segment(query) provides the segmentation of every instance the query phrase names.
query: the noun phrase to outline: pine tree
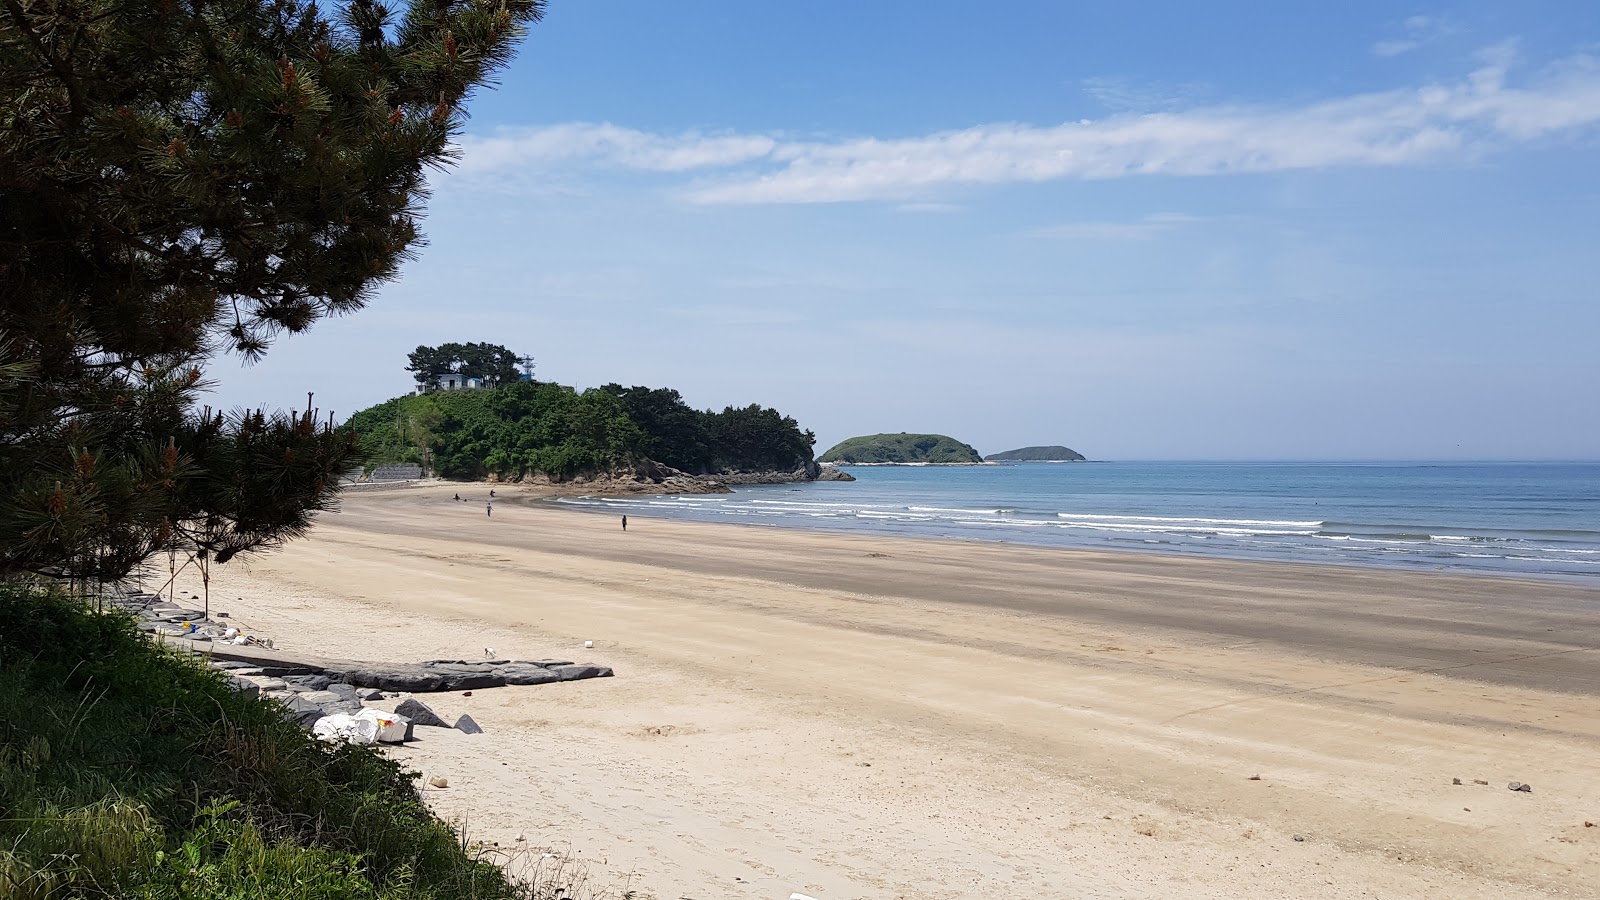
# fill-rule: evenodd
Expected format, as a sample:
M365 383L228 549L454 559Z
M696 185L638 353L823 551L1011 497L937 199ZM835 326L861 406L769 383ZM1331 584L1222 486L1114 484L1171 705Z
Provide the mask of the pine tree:
M152 555L179 547L217 561L298 535L335 497L338 476L359 458L354 439L313 410L288 414L195 412L205 361L219 351L259 357L277 337L361 308L420 244L417 221L428 169L447 165L468 96L506 63L527 26L542 15L543 0L412 0L404 5L358 0L327 7L290 0L0 0L0 577L26 572L103 580L122 577Z

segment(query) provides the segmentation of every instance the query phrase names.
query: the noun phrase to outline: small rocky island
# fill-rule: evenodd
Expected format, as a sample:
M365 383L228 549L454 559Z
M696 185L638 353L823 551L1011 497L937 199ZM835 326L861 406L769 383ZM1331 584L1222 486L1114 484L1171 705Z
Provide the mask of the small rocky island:
M1086 461L1086 457L1076 451L1064 446L1052 445L1048 446L1031 446L989 455L985 459L992 462L1013 461L1033 461L1066 462Z
M860 436L848 439L829 449L818 458L819 462L840 465L981 465L985 461L972 446L945 435L898 433Z

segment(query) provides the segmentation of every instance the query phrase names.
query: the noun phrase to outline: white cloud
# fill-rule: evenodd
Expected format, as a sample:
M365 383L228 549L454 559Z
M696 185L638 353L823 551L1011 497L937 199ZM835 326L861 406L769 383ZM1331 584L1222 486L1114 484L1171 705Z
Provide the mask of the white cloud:
M1445 19L1439 16L1415 15L1404 19L1400 24L1400 30L1404 36L1378 41L1373 45L1372 52L1379 57L1390 58L1418 49L1438 39L1454 33L1454 27Z
M804 203L879 200L908 204L938 199L937 192L948 187L1150 175L1197 176L1345 167L1413 165L1456 160L1600 122L1600 63L1592 56L1574 57L1546 69L1524 86L1509 85L1510 45L1487 50L1480 68L1457 82L1335 98L1297 107L1214 107L1050 125L999 123L896 139L791 140L765 135L654 134L607 124L565 124L462 140L465 173L588 166L660 173L694 173L693 180L679 185L689 201L702 204Z
M673 172L733 165L769 155L778 144L773 138L759 135L705 135L694 131L675 135L657 135L603 123L571 123L551 126L505 130L489 136L466 136L459 142L462 153L461 172L472 174L528 166L540 166L572 160L587 160L640 171Z

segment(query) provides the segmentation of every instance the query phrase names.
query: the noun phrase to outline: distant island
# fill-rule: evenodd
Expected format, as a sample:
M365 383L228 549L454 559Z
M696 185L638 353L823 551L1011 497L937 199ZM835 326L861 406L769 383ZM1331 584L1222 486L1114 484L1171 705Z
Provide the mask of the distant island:
M973 447L945 435L900 433L868 435L850 438L832 447L818 458L818 462L845 465L967 465L983 464L984 460Z
M990 462L1009 461L1087 461L1083 455L1065 446L1052 445L1050 446L1031 446L989 455L984 458Z

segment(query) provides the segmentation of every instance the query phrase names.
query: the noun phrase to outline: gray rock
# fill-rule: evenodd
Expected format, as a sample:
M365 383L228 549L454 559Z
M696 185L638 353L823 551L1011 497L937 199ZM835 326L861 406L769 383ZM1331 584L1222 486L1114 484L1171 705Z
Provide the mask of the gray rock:
M277 691L286 691L290 689L284 681L280 679L261 676L251 676L246 678L256 684L262 692Z
M482 659L439 659L424 661L421 665L428 668L447 669L455 669L460 668L472 671L481 671L495 666L509 664L513 660L505 659L486 658Z
M262 666L262 673L271 677L302 676L321 674L321 669L305 666L269 666Z
M611 668L587 664L566 664L547 667L551 671L556 673L562 681L568 681L600 677L609 677L614 674Z
M544 660L522 661L516 661L519 663L529 664L547 668L556 666L573 665L573 661L569 660L549 659Z
M374 701L384 699L385 695L383 691L371 688L357 689L357 695L361 700Z
M410 719L416 725L439 727L451 727L426 705L414 699L406 699L396 706L395 712Z
M1293 840L1296 842L1304 842L1306 839L1304 835L1297 834L1293 835Z
M1515 792L1525 792L1532 793L1532 785L1521 782L1513 781L1508 784L1508 790Z
M1460 778L1452 778L1452 785L1462 785L1462 782Z
M325 690L333 679L325 675L293 675L285 678L285 681L293 685L302 686L309 690Z
M213 659L210 664L215 668L237 672L247 669L257 669L253 674L259 674L259 669L250 663L240 661Z
M330 691L311 691L300 693L298 698L322 706L341 702L343 698L336 694Z
M242 667L230 668L233 675L242 677L247 676L262 676L263 672L259 667L251 665L246 665Z
M296 696L283 702L285 718L305 726L309 726L325 715L324 709L316 703L309 702L301 696Z
M330 683L326 689L330 692L336 694L342 700L351 701L359 699L357 688L347 683Z
M256 684L250 681L236 677L231 677L229 680L231 687L237 692L252 700L259 699L261 692L260 687Z
M503 686L507 683L503 677L491 672L444 672L439 690L446 691L456 691Z
M467 734L478 734L483 733L483 729L468 715L464 715L460 716L453 727L457 730L461 731Z
M528 663L517 663L499 667L494 670L495 674L504 680L506 685L531 685L547 683L562 680L559 674L546 668Z
M420 669L409 671L397 669L374 668L372 669L359 669L337 673L338 680L360 687L376 688L388 691L423 692L435 692L440 690L444 680L440 674Z

